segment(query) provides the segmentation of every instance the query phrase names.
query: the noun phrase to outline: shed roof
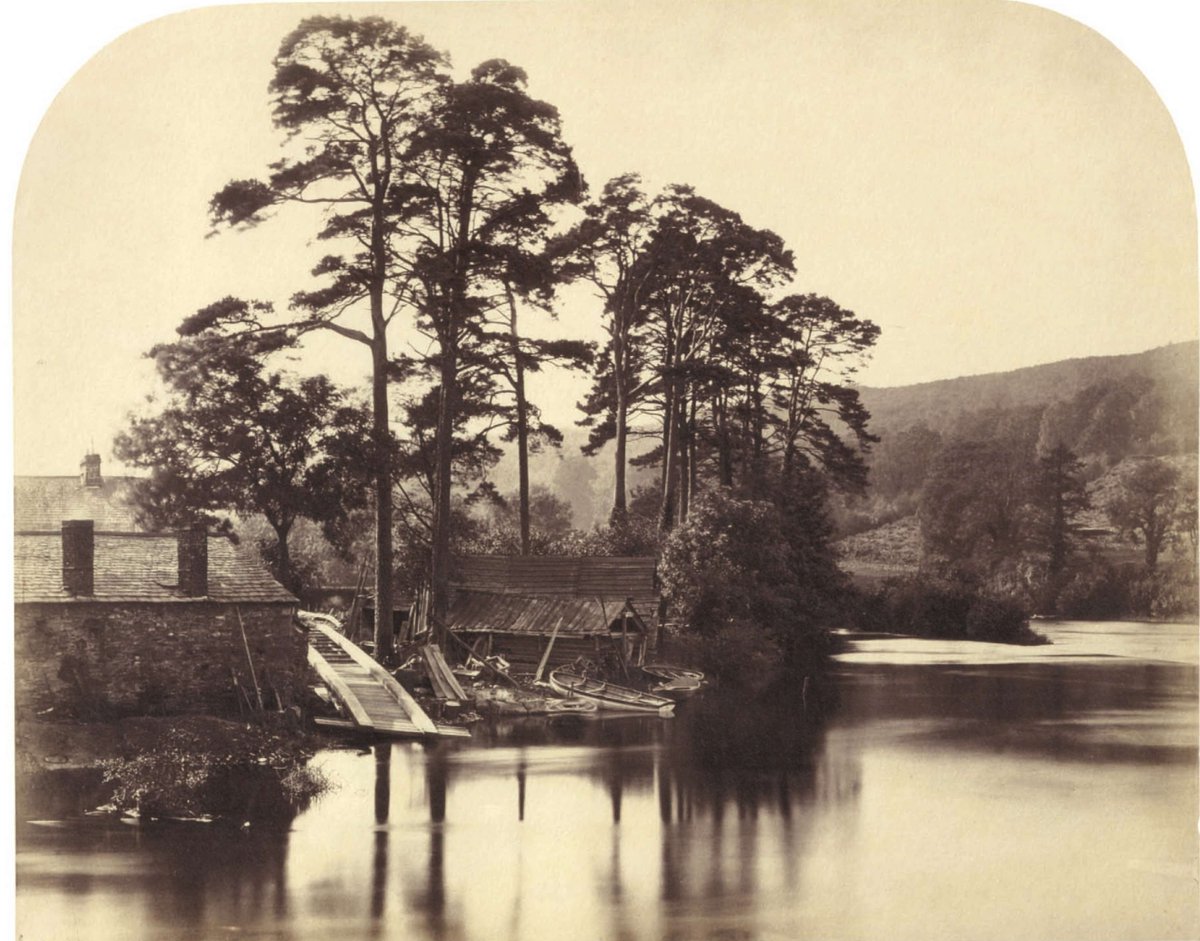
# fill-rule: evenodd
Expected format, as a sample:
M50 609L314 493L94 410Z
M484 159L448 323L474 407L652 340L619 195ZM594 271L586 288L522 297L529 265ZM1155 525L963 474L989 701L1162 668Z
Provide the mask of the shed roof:
M657 562L653 557L482 556L460 556L455 558L451 573L451 586L468 590L520 595L592 598L621 601L631 596L637 601L656 603L658 598L655 575Z
M169 602L202 600L183 596L178 587L177 537L173 534L97 533L94 538L94 595L77 598L64 590L62 573L62 538L60 532L17 533L14 538L14 594L16 603L86 601L115 602ZM280 585L256 559L220 535L208 537L208 594L204 600L224 603L261 602L297 603L295 597Z
M455 593L448 614L448 625L457 632L466 633L478 632L550 635L558 624L558 634L577 635L608 634L610 624L625 607L623 603L601 603L599 598L589 599L521 596L507 593L495 593L460 590ZM630 630L641 630L640 625L630 623Z
M21 531L57 529L63 520L94 520L96 531L138 532L144 528L137 524L133 506L129 502L129 496L139 477L106 477L97 485L85 487L79 474L70 476L14 476L14 530Z

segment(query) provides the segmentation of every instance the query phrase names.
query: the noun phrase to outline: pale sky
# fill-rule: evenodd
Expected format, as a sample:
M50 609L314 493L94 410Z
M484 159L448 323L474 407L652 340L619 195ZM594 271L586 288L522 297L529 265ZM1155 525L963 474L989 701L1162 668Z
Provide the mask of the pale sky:
M309 228L292 218L207 240L207 199L230 178L259 175L279 151L266 90L278 41L306 15L319 12L379 13L400 22L449 53L459 74L486 58L505 57L529 72L531 93L558 106L580 167L594 190L616 173L639 170L651 185L682 181L783 237L797 257L796 291L823 293L884 328L863 383L893 385L1005 369L1077 356L1133 352L1197 336L1196 224L1191 180L1172 120L1144 76L1104 37L1054 12L1001 0L900 3L776 2L292 5L208 8L159 19L121 36L86 62L53 103L32 143L18 193L14 233L14 472L73 473L90 443L108 460L113 436L152 387L152 371L141 355L196 309L229 293L277 302L308 284ZM333 338L309 352L306 364L353 383L369 369L365 348ZM599 306L580 291L562 304L563 331L589 336ZM568 424L580 390L560 384L539 389L549 417Z

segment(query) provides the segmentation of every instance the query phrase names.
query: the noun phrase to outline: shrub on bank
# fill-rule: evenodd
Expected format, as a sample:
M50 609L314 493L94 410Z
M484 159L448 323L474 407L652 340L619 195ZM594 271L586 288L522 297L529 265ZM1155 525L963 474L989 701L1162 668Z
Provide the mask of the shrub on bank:
M1195 575L1183 565L1162 567L1150 574L1140 565L1106 566L1078 572L1064 586L1058 595L1055 610L1062 617L1100 620L1126 617L1143 618L1169 618L1193 615L1197 612L1197 585Z
M709 657L728 669L735 669L728 661L733 658L750 659L732 645L764 642L774 647L774 663L792 671L808 669L828 625L834 617L845 578L835 565L819 482L803 476L794 482L784 504L741 498L726 487L700 493L692 503L686 521L675 527L665 541L658 572L670 613L689 633L705 640Z
M968 583L932 581L917 577L889 580L875 592L857 594L848 606L848 620L857 629L935 638L964 639L1020 644L1045 643L1045 638L1030 629L1024 609L1013 601L987 596Z
M704 672L709 679L738 687L752 687L760 683L777 669L781 656L778 647L759 629L747 623L721 628L704 637L693 634L676 635L668 638L666 647L660 656L665 661L693 666Z
M329 786L320 771L307 765L308 754L293 734L287 730L248 726L207 717L191 717L172 720L149 747L133 747L128 755L103 761L104 778L113 788L111 803L120 811L147 817L169 817L226 816L235 819L289 819Z

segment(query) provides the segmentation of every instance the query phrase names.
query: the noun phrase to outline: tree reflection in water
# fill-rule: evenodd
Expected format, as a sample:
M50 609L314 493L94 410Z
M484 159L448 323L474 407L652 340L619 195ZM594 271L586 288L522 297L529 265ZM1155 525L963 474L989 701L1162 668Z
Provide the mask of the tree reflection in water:
M1097 937L1116 919L1129 937L1193 936L1171 926L1194 923L1193 843L1176 837L1179 821L1194 815L1196 667L1115 658L1066 661L1038 648L1039 663L839 663L832 671L841 697L835 712L818 688L805 700L786 685L757 694L717 688L681 706L675 719L532 719L476 725L470 742L380 744L370 754L331 748L316 759L339 785L296 821L294 830L194 824L135 827L78 814L96 799L24 788L18 793L18 896L60 931L26 936L148 939L219 936L232 927L275 938L363 937L558 939L580 936L636 941L675 937L923 936L931 911L954 920L955 937L1000 936L1015 917L1013 936L1048 937L1044 915L1063 912ZM1010 904L1016 884L1064 902L1047 910ZM1141 867L1114 868L1115 853ZM996 893L999 876L1010 881L1008 894Z
M390 743L379 743L374 746L375 771L374 794L374 818L376 826L374 834L374 849L372 861L371 906L371 917L374 922L384 917L388 866L389 837L388 824L391 796L391 773L392 751Z

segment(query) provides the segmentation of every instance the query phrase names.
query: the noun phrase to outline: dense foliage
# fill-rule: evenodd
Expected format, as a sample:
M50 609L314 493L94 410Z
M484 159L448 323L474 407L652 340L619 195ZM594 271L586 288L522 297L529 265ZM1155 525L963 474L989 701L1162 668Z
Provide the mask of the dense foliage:
M837 611L844 582L829 546L830 529L821 499L823 484L815 474L807 474L774 501L745 498L724 487L705 492L696 499L689 517L665 540L659 574L671 613L689 632L714 641L714 651L751 644L757 636L773 644L790 667L804 667L820 656L823 640L822 628Z
M981 591L978 585L964 579L953 580L924 577L911 577L888 581L875 591L858 593L850 609L851 620L858 629L936 638L977 640L1006 643L1033 644L1044 643L1045 639L1029 628L1027 617L1021 606L1009 600L992 597Z
M248 820L289 820L330 786L318 768L310 767L304 744L284 729L253 726L197 716L172 720L163 728L157 728L154 747L140 747L129 755L104 761L104 779L112 788L111 804L118 810L144 817L225 817L238 824Z
M229 527L228 513L261 515L274 531L273 568L286 586L297 588L290 563L289 536L299 518L321 524L332 542L338 543L348 514L362 506L371 465L366 440L367 416L364 409L322 375L303 377L267 369L263 359L291 342L283 335L248 337L232 336L215 326L196 327L194 317L181 330L180 339L150 350L167 393L164 401L152 405L146 414L131 416L129 428L114 441L115 456L150 473L135 492L139 516L148 527L181 526L200 521ZM216 305L224 311L243 309L242 303L229 300Z
M882 431L882 442L871 454L876 488L866 499L843 502L836 515L841 532L854 534L841 543L852 561L885 568L888 563L973 579L983 591L1041 613L1097 617L1172 616L1196 611L1195 503L1194 408L1186 421L1193 390L1185 384L1196 368L1186 345L1119 359L1113 378L1096 380L1094 373L1079 373L1090 380L1072 392L1069 386L1079 369L1075 362L1040 368L1002 376L930 384L947 392L977 386L983 400L968 406L939 398L931 387L899 396L914 406L913 424ZM1042 389L1043 401L1011 381L1030 372L1056 376L1067 389ZM908 521L920 523L915 541ZM905 420L885 407L894 423ZM1153 378L1140 370L1158 369Z

